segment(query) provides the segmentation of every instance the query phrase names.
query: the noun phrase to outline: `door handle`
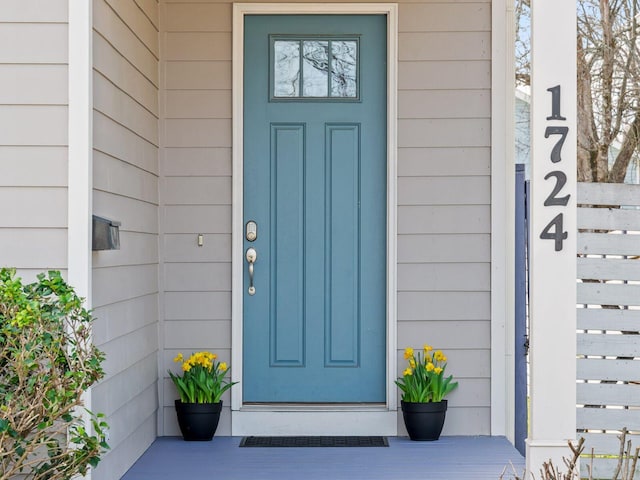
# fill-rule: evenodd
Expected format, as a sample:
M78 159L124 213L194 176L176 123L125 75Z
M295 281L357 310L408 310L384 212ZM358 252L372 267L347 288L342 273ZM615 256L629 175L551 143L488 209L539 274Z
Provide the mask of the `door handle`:
M248 248L246 252L246 259L248 263L249 278L249 282L248 293L251 296L255 294L256 290L254 284L254 264L257 259L257 251L253 248Z

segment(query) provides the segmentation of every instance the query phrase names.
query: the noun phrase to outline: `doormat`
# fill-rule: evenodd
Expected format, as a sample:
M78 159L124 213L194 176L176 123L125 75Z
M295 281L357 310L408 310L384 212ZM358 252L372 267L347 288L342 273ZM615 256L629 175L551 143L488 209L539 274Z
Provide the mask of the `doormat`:
M240 443L239 447L389 447L387 437L381 436L279 436L250 436L243 437Z

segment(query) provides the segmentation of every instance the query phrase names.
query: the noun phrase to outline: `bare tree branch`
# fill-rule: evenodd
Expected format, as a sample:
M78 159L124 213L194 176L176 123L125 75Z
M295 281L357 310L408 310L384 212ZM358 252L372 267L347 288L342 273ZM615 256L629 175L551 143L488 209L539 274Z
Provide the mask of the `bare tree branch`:
M640 29L638 25L640 0L577 0L577 84L578 128L577 132L578 150L577 157L578 181L623 183L631 164L640 167ZM530 85L530 43L529 34L531 0L515 0L517 27L516 52L516 85Z
M632 124L627 132L623 142L622 147L615 160L609 175L609 182L614 183L619 183L623 182L629 165L630 164L634 154L636 154L640 143L640 111L638 111Z

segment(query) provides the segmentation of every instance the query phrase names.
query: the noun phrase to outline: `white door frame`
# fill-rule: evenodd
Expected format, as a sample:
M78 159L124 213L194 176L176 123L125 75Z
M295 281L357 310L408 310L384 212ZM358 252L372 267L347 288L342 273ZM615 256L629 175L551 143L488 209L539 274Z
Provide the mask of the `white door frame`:
M233 145L232 264L232 380L241 383L234 390L231 400L232 416L232 435L385 435L397 435L397 389L394 382L396 378L397 284L397 221L397 141L397 4L383 3L325 3L303 4L279 3L236 3L233 7L233 110ZM251 14L381 14L387 16L387 248L387 361L386 382L387 398L386 405L369 407L343 405L338 407L260 406L244 406L242 402L243 340L243 271L245 267L243 247L243 90L244 16Z
M491 57L491 272L491 435L505 435L510 441L514 441L515 390L514 363L515 334L514 327L515 295L512 287L515 277L515 237L515 149L513 112L515 107L514 64L514 49L515 27L514 12L510 0L492 0Z

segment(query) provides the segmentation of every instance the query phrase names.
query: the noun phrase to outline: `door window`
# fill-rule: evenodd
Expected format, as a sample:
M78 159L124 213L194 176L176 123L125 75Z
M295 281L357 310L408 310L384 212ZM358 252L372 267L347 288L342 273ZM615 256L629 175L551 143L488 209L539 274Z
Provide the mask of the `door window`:
M359 96L358 60L359 38L310 38L272 37L271 42L271 100L358 100Z

